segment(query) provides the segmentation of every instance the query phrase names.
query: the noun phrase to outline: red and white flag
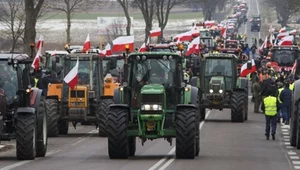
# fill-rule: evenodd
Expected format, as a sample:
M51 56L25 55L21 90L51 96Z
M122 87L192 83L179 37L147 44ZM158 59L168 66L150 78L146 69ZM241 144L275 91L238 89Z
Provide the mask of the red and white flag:
M37 52L35 57L31 66L32 66L32 69L33 67L36 72L39 68L40 58L42 55L42 47L43 43L39 43L38 52Z
M226 35L227 29L225 25L221 30L221 34L224 39L226 39Z
M192 41L188 46L185 54L186 56L190 56L191 54L196 53L196 54L199 53L199 47L198 49L200 42L200 37L196 37L196 38L192 40Z
M91 47L90 39L89 34L88 34L85 42L83 46L82 52L84 53L88 51Z
M251 60L252 65L251 69L247 69L247 62L244 64L243 65L241 68L240 78L241 77L245 77L249 74L256 71L256 67L254 59Z
M291 72L294 76L295 74L297 65L297 61L296 60L291 70Z
M184 32L179 34L174 37L174 41L176 41L178 43L185 41L191 41L193 38L193 32L195 31L191 30L190 31Z
M284 27L279 30L280 33L285 32L287 32L286 27Z
M100 50L100 55L101 57L113 55L112 53L111 46L109 43L105 46L105 49L101 51Z
M39 50L39 48L44 46L44 37L41 35L36 45L37 50Z
M161 36L161 28L157 28L155 29L154 29L150 31L150 35L148 36L153 37Z
M129 45L129 50L132 51L133 51L134 47L134 36L122 36L117 38L115 38L117 39L113 40L113 43L112 52L123 52L127 49L125 49L125 45Z
M259 50L258 48L259 52L261 52L262 54L263 50L263 49L267 48L268 40L268 38L267 35L263 43L259 48Z
M139 50L139 52L146 52L146 45L149 45L149 38L148 36L147 42L142 44L142 45Z
M78 74L79 60L77 59L76 65L74 67L66 76L64 79L64 80L69 86L73 91L78 82Z
M278 42L279 47L280 46L287 45L293 45L294 36L287 36L283 38Z
M289 30L289 35L296 35L297 31L298 30L294 29L290 31Z
M277 39L279 40L289 35L289 33L287 32L282 32L277 35Z

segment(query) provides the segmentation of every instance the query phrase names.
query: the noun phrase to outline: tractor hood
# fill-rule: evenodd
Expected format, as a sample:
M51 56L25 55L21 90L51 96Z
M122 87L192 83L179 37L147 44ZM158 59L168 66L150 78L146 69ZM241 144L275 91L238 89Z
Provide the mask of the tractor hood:
M213 76L210 81L209 83L210 93L223 93L224 91L224 86L225 88L224 81L224 77L222 76Z
M163 94L164 92L164 86L160 84L146 84L148 85L144 85L141 90L141 94Z

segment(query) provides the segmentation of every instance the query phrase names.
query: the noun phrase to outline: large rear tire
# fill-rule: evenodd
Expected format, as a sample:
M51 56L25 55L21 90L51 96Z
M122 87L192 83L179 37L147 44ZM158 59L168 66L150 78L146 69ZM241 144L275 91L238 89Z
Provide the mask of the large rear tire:
M135 155L136 147L136 137L128 137L128 143L129 151L128 149L129 155L130 157L131 155L131 157Z
M206 109L204 108L200 108L200 116L201 114L200 121L206 120L205 119L206 113Z
M21 113L17 115L16 129L16 154L18 159L21 160L31 160L35 159L36 155L36 146L37 138L36 119L35 114L27 113L29 114L23 113Z
M60 118L58 106L58 100L54 99L46 99L45 102L46 102L46 106L48 117L47 130L48 128L48 136L51 137L57 137L59 133L58 124Z
M248 119L248 103L249 101L248 96L248 92L245 92L245 97L244 95L245 99L245 115L244 120L247 121ZM248 87L247 86L247 88L248 88Z
M196 125L197 125L196 120L196 109L192 108L179 108L176 113L176 157L182 159L194 159L196 154L196 132L197 134Z
M231 121L234 122L244 122L245 118L245 112L246 106L244 96L245 96L243 92L235 91L237 92L233 92L231 100Z
M68 134L69 126L69 122L65 120L61 120L58 122L58 126L59 134L63 135L67 135Z
M104 99L102 100L101 100L97 111L96 113L96 117L99 129L99 136L102 137L107 137L107 118L109 110L109 106L114 103L112 99Z
M110 159L127 159L129 155L129 146L127 132L128 114L128 110L123 108L111 108L109 112L107 124L108 126L107 135L108 133L108 151Z
M45 100L42 98L40 101L39 109L38 113L38 117L42 116L42 118L40 119L38 119L37 138L36 149L36 156L39 157L43 157L46 155L47 149L47 144L48 140L47 135L47 115L45 103ZM41 126L38 125L42 124L41 125Z

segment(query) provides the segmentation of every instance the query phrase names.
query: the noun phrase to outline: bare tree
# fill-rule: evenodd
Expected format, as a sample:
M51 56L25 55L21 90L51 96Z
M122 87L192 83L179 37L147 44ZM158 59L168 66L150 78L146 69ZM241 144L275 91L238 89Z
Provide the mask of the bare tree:
M36 33L36 27L37 19L38 17L44 2L44 0L25 0L25 19L24 36L23 43L24 41L23 47L23 51L24 53L33 55L30 46L30 44L34 44L35 43Z
M11 44L11 50L13 53L15 49L18 41L20 39L24 32L25 14L24 8L24 4L22 0L11 0L9 1L4 1L6 2L1 1L0 6L2 10L2 15L0 15L0 19L5 29L4 33L10 38L11 38L12 43Z
M135 5L139 8L142 13L146 27L145 28L145 37L144 42L146 42L148 38L153 25L153 21L154 11L155 1L157 0L133 0L133 5Z
M47 3L48 8L52 9L56 11L64 12L66 14L67 22L66 35L67 33L66 42L66 43L70 43L71 41L71 20L74 14L74 13L78 12L87 11L88 8L92 6L98 5L98 2L94 1L92 2L88 0L52 0Z
M275 10L277 14L278 23L283 27L287 26L288 21L292 16L294 14L300 11L300 1L298 0L265 0L264 2L269 6L273 7Z
M131 19L129 13L129 9L128 11L129 7L129 1L131 0L117 0L119 4L120 4L123 9L127 22L126 31L127 36L129 36L131 31Z
M124 35L123 29L123 25L126 23L123 23L124 20L116 18L116 19L113 20L113 23L106 28L107 41L110 42L111 42L118 37L122 35Z
M163 31L165 28L168 22L170 12L172 8L176 5L178 5L184 3L185 0L155 0L155 4L156 14L159 26L161 29L161 35L158 39L158 43L159 42L162 40L163 36Z

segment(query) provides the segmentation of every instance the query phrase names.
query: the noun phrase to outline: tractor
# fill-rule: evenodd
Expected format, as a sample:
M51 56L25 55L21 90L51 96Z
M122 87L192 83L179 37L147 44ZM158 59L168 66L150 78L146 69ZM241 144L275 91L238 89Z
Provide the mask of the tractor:
M250 19L251 25L251 32L253 32L255 30L259 32L260 32L261 24L261 19L260 15L257 16L253 15L251 21Z
M96 126L99 126L96 119L97 115L106 110L102 109L109 106L105 106L102 99L103 93L103 79L104 81L102 66L102 61L98 54L92 53L72 53L60 58L63 64L62 77L65 77L70 71L74 67L78 60L79 64L78 73L78 83L75 89L71 89L65 82L59 81L55 84L51 83L54 87L52 88L56 88L55 93L49 93L50 88L48 88L48 93L46 98L48 117L49 136L58 136L58 134L68 134L69 122L73 122L72 123L75 129L78 122L84 125L87 124L96 124Z
M198 89L183 82L183 69L182 65L183 59L180 55L170 52L134 52L126 57L124 65L124 81L120 87L114 91L114 103L110 106L107 124L108 128L108 152L110 159L126 159L130 156L134 156L136 149L136 137L141 138L142 145L148 140L152 140L164 138L172 145L172 138L176 138L176 158L194 159L199 153L200 148L199 143L200 138L199 133L200 114L198 112Z
M0 141L5 141L16 140L16 155L19 160L32 160L38 157L45 157L47 150L47 117L44 97L42 95L42 90L36 88L32 88L34 83L31 65L33 61L27 54L5 53L1 53L0 56L0 99Z
M202 65L199 76L192 77L191 81L191 85L199 88L200 93L199 108L201 115L201 120L205 120L205 109L217 109L222 110L225 108L231 109L231 122L243 122L248 119L248 82L246 78L242 77L237 77L238 74L237 69L237 58L234 54L216 53L218 54L212 53L210 54L205 54L203 60L199 61L203 63ZM248 69L252 69L249 65Z

